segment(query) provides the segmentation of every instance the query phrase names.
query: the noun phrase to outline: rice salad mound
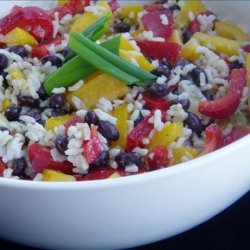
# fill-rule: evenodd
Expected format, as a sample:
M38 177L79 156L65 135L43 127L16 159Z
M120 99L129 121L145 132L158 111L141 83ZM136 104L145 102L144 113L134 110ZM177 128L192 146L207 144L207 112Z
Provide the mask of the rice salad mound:
M108 1L68 0L59 2L53 10L46 10L35 6L26 7L14 6L9 14L0 19L0 177L7 178L38 181L81 181L122 177L173 166L179 163L188 161L216 150L233 142L250 133L249 121L250 47L249 36L242 28L219 19L216 14L207 9L200 1L159 1L143 6L135 4L120 7L119 1L114 0Z

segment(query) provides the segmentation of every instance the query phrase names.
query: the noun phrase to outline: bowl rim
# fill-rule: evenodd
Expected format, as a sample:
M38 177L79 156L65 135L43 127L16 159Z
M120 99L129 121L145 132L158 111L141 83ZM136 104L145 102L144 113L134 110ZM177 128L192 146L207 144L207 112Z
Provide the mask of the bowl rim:
M202 166L204 162L213 162L230 154L235 153L242 148L249 146L250 148L250 134L232 143L217 150L202 156L196 158L186 162L181 163L168 167L161 169L129 176L125 176L120 178L109 179L91 180L71 182L49 182L26 180L18 180L0 177L0 186L4 186L12 188L33 189L39 190L44 189L63 191L67 190L78 189L76 190L84 189L88 190L91 189L108 188L118 186L130 185L130 184L151 182L157 179L166 178L170 177L174 175L183 174L183 172L188 172L206 166Z

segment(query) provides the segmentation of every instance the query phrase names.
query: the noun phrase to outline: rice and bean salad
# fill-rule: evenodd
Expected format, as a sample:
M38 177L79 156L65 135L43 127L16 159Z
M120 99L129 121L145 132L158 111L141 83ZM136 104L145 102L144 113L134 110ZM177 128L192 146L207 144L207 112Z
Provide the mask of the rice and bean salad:
M249 133L249 119L250 49L249 36L242 28L218 18L199 1L185 1L163 0L143 6L135 4L124 6L115 0L107 1L68 0L59 2L52 10L42 9L34 6L26 7L14 6L9 14L0 19L0 177L38 181L80 181L121 177L169 167L195 158L211 152L231 143Z

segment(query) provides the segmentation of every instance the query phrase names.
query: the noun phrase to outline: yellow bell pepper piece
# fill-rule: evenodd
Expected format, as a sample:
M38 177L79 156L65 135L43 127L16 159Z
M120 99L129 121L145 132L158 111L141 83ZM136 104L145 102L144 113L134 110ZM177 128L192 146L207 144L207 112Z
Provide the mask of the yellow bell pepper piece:
M226 22L222 22L216 21L215 24L215 30L217 34L217 35L234 40L241 41L245 41L249 40L249 36L248 35L243 29L236 25Z
M246 74L246 81L247 87L249 87L250 89L250 53L247 53L246 58L246 63L245 65L247 73ZM248 107L250 111L250 93L248 93Z
M136 51L134 47L132 45L126 38L122 37L121 38L120 45L119 56L125 60L130 62L134 59L138 64L140 67L149 72L151 72L152 71L154 67L152 65L141 52Z
M38 44L37 40L29 33L26 30L16 27L4 36L1 40L2 43L13 45L23 45L27 44L32 46Z
M154 136L150 141L150 143L145 147L150 151L154 148L159 145L167 147L168 146L173 142L182 134L183 130L183 123L181 122L175 122L168 125L165 125L161 131L157 132Z
M196 39L192 38L187 42L187 43L182 46L182 57L185 59L192 61L192 62L197 60L202 54L203 53L197 52L197 47L198 49L199 44Z
M140 29L138 29L131 34L131 35L133 38L137 38L143 31L143 30L139 28Z
M50 130L53 131L55 127L57 127L61 125L63 125L73 117L73 115L63 115L65 116L61 116L49 118L46 120L45 127L46 130Z
M124 18L128 17L134 21L136 24L137 22L137 17L138 13L143 11L144 10L142 6L143 5L132 5L128 6L125 6L118 9L118 14L120 18Z
M57 0L57 5L61 5L66 3L70 1L68 0Z
M77 32L81 32L97 20L102 16L111 12L111 10L107 2L105 1L101 1L96 4L96 5L101 8L99 11L102 14L98 15L93 14L95 13L90 12L86 12L74 21L74 22L71 27L70 32L70 33Z
M119 136L120 135L118 140L114 142L112 142L112 147L118 146L122 148L125 148L127 140L128 127L127 123L128 115L127 106L128 105L124 104L119 106L113 111L113 116L117 118L117 122L116 127L119 132Z
M121 177L121 175L117 172L114 173L107 178L108 179L113 179Z
M172 164L177 164L182 162L182 158L185 156L190 159L193 159L199 156L200 152L200 150L194 148L188 147L180 147L182 148L177 148L173 150L173 157Z
M4 99L2 103L2 111L6 111L7 107L12 103L11 99Z
M189 0L185 5L181 7L181 10L179 14L176 19L176 27L179 28L185 28L191 21L189 16L191 13L195 16L201 13L206 11L206 10L203 4L198 0Z
M182 32L180 30L176 30L176 28L172 33L172 34L168 41L171 42L177 43L181 45L183 45Z
M225 54L233 56L234 55L238 55L239 53L240 46L239 42L226 38L219 36L206 34L204 33L196 32L193 36L194 38L198 40L198 42L202 45L210 48L216 52L217 53L225 53Z
M132 62L132 60L135 60L139 67L149 72L151 72L154 68L151 64L145 57L142 53L135 51L129 51L121 50L120 48L119 52L119 56L125 60L129 62Z
M45 169L42 174L43 174L43 178L42 179L43 181L52 182L63 182L76 181L75 177L70 175L65 174L58 171L47 169Z
M69 92L67 93L66 98L69 103L74 107L74 105L71 98L75 96L82 100L84 104L87 108L91 108L95 106L95 105L101 97L103 97L111 101L122 97L128 93L129 89L127 85L112 76L99 71L96 71L84 79L85 84L80 87L77 91Z

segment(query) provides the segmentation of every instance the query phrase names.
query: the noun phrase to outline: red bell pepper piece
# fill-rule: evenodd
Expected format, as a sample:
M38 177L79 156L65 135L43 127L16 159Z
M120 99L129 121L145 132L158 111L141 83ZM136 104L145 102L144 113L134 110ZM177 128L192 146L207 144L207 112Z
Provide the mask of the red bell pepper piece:
M147 160L149 166L151 170L154 170L166 167L169 161L168 156L168 151L166 147L160 146L156 146L151 153L148 155ZM150 154L154 154L153 155L153 157L150 157Z
M205 155L206 154L214 151L220 148L223 144L223 136L220 127L216 124L212 124L208 126L205 131L205 143L201 152L201 155Z
M6 164L2 161L2 158L0 158L0 177L4 176L3 175L3 171L7 168Z
M74 126L78 123L82 123L84 122L83 118L82 118L78 116L75 116L73 117L64 124L65 130L67 134L67 132L70 126Z
M13 29L17 27L24 29L33 35L38 41L42 41L51 38L53 33L53 27L52 22L48 13L42 9L38 7L24 7L14 6L12 9L11 13L4 17L5 18L0 19L0 33L4 35L11 31Z
M112 12L116 11L120 6L119 2L116 0L112 0L108 2L110 8Z
M149 93L148 92L144 92L143 94L143 98L145 101L146 102L145 107L150 110L160 109L160 110L164 111L168 109L170 104L170 102L161 97L157 97L153 96Z
M240 127L235 127L224 139L223 146L225 146L231 143L236 141L241 138L249 134L250 134L250 128L248 127L238 126Z
M79 13L83 13L84 11L84 7L88 6L90 4L90 0L68 0L70 1L66 3L58 6L54 8L54 9L51 14L52 19L54 17L54 13L57 12L59 13L59 19L62 19L65 15L69 14L74 15Z
M203 15L207 16L214 15L211 11L207 11L203 13L202 13L195 17L195 18L189 25L188 30L192 33L190 34L194 34L196 32L200 32L201 30L201 25L199 21L198 22L198 17L199 15Z
M199 106L199 111L200 113L208 116L215 119L227 119L232 115L234 114L240 103L240 101L245 84L246 70L244 69L233 69L230 76L231 80L230 85L228 91L225 96L217 100L211 101L200 101Z
M250 53L250 44L249 44L242 46L242 48L246 53Z
M132 131L128 134L127 138L126 151L132 151L135 147L139 147L143 146L142 143L143 138L147 137L152 130L153 128L153 124L151 124L147 121L151 118L152 115L149 115L149 116L145 118L136 125Z
M89 173L84 176L83 176L82 180L93 180L106 179L114 173L118 171L110 167L106 166L105 167L90 169Z
M167 40L171 35L173 31L174 27L174 23L173 16L171 11L153 11L155 12L150 12L143 15L142 17L142 21L144 26L147 31L152 31L155 38L156 37L161 37ZM166 16L168 20L168 24L166 25L162 23L161 15L166 15Z
M57 36L57 37L53 39L53 38L50 39L37 45L32 48L32 57L34 57L41 58L50 54L49 50L49 46L52 44L56 45L60 44L63 39L61 36Z
M161 4L149 4L151 5L147 5L144 7L147 12L161 11L164 10L164 6Z
M46 169L50 169L60 171L66 174L72 174L72 170L73 166L70 162L66 161L62 162L55 162L52 157L49 149L39 144L35 143L29 147L29 148L28 152L32 167L33 167L36 172L41 173L46 167Z
M83 144L84 150L83 154L86 158L86 159L89 164L95 161L100 155L103 150L100 139L99 139L97 131L97 127L96 126L92 126L91 129L91 137L89 141L84 141Z
M141 51L145 56L151 57L162 60L160 59L166 58L169 63L173 65L177 63L180 60L181 56L181 45L171 42L165 42L147 41L143 41L137 40L137 45L140 47Z

